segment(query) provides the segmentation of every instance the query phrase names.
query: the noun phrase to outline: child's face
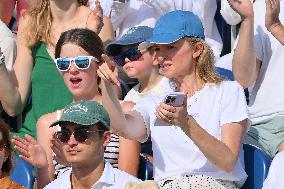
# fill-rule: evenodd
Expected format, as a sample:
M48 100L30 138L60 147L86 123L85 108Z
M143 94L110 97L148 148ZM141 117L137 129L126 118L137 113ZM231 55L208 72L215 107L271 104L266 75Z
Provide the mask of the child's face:
M144 77L148 77L154 67L153 64L153 53L152 53L148 50L143 50L139 52L141 57L137 56L138 59L134 60L132 59L131 61L130 59L126 57L125 59L125 63L123 66L123 68L127 75L131 78L135 78L139 79ZM134 48L137 48L137 46L126 46L122 48L122 53L124 53Z

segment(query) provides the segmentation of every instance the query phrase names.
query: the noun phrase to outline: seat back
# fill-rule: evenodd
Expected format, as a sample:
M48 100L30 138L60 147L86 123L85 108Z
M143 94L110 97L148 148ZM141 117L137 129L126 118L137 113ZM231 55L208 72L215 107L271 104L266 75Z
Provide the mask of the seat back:
M224 68L218 67L216 67L216 70L217 74L218 74L223 77L227 78L229 80L233 81L234 79L234 77L232 71L228 70Z
M19 157L18 156L14 156L14 164L15 162L14 168L10 177L12 180L22 185L23 186L27 187L28 189L32 189L33 187L34 181L35 179L33 173L33 166L25 161Z
M245 169L248 176L248 177L242 189L262 189L263 183L265 179L267 176L272 159L263 150L255 146L248 144L244 144L243 147L244 151L244 155Z
M138 178L142 180L153 180L153 166L151 162L147 159L145 155L141 154L140 155L140 161L138 173Z

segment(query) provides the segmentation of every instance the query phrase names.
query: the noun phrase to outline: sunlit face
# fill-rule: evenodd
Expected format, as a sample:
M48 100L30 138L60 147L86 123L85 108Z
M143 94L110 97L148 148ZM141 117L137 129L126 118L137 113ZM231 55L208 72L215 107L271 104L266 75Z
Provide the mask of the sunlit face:
M191 45L184 39L182 39L170 44L157 44L154 46L155 54L155 61L158 61L163 73L163 75L169 78L179 78L189 74L193 74L195 71L196 64L194 60L195 55L194 54L195 52Z
M146 76L147 77L153 68L153 56L148 50L144 50L142 51L141 52L142 56L137 60L133 61L130 61L130 60L126 58L126 63L123 67L124 70L128 77L133 78L138 78L136 79L142 78ZM124 52L131 48L133 48L133 45L132 47L128 46L124 46L126 47L123 47L122 52Z
M74 166L90 165L91 163L98 164L102 162L103 161L104 151L105 146L109 143L110 136L110 132L109 131L104 133L103 136L99 136L98 129L97 131L97 126L92 126L88 127L82 126L72 123L66 123L61 126L61 130L64 131L68 131L72 133L69 140L65 143L63 143L63 152L67 162ZM75 139L73 131L77 130L79 129L86 129L90 131L91 131L88 138L83 142L79 142Z
M75 98L82 99L89 99L93 97L97 92L98 90L97 75L98 63L94 60L92 60L92 62L89 68L85 70L82 70L78 69L72 61L71 66L68 71L61 72L62 75L64 79L64 81L66 85ZM79 56L89 56L91 55L82 48L77 45L69 43L63 45L61 50L60 57L66 57L73 58Z

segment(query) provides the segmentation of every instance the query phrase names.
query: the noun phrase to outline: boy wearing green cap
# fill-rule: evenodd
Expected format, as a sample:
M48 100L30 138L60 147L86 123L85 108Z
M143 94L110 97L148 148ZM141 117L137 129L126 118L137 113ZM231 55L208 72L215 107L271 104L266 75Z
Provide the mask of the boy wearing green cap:
M55 136L62 143L62 152L66 160L72 168L64 173L60 177L49 184L44 188L49 189L53 188L60 189L65 189L78 188L82 189L86 188L105 188L114 189L123 188L127 182L137 182L139 179L112 167L108 162L104 161L104 149L110 141L110 130L109 132L110 123L109 116L105 109L99 103L92 101L83 100L72 104L71 104L65 108L61 117L58 121L54 122L51 126L59 125L61 127L61 131L56 132Z

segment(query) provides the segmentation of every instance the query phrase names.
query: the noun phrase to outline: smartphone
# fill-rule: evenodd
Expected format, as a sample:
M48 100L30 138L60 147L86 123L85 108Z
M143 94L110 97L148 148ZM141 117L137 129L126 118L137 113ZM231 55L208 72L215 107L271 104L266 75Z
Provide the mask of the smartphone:
M173 92L169 94L165 97L165 98L163 102L170 105L175 106L181 106L183 104L185 97L186 99L186 94L182 92ZM173 125L163 120L156 118L154 124L154 126L170 126Z
M164 102L164 103L174 106L180 106L182 105L185 98L186 98L186 94L182 92L174 92L169 94L165 97Z

